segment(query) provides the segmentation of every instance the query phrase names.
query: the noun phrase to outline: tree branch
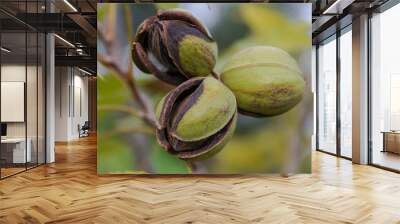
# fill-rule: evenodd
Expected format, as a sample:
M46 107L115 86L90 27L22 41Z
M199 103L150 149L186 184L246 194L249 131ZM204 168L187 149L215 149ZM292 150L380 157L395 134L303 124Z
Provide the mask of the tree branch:
M206 167L202 164L198 162L191 161L187 161L185 160L188 170L189 173L191 174L195 174L206 173Z
M132 69L130 69L131 73L130 71L127 76L127 80L126 84L127 84L130 90L132 95L135 99L136 101L143 110L144 112L144 120L151 125L156 128L159 128L159 124L155 117L155 114L149 101L138 89L133 76Z
M121 105L100 105L102 106L98 106L99 111L100 110L107 111L113 111L118 112L127 113L133 116L143 119L145 115L142 111L138 110L135 108L127 106Z
M115 20L115 11L110 16L112 17L105 28L102 24L98 24L98 35L99 39L103 42L105 48L106 54L98 53L97 58L99 62L108 68L114 71L122 78L129 89L134 99L138 104L142 110L141 118L147 123L153 127L158 129L159 125L155 117L155 114L149 101L147 97L146 97L139 91L134 78L133 71L133 67L132 58L127 64L125 68L118 64L121 59L119 58L115 58L116 53L115 52L118 48L114 46L116 44L112 41L116 41L112 31L112 21Z
M106 23L98 23L98 40L104 45L104 50L99 52L97 55L97 61L112 71L117 77L121 79L128 88L138 108L122 105L105 105L99 106L99 110L115 111L118 112L126 113L139 118L152 127L139 127L117 128L104 133L102 137L106 139L116 135L124 135L130 145L136 145L133 148L137 165L144 170L152 172L153 168L149 156L149 144L146 136L142 135L154 135L155 133L153 128L158 128L159 125L154 113L152 105L146 96L142 94L134 79L132 56L123 54L125 48L126 42L117 42L120 41L118 34L114 28L116 25L118 13L116 5L110 5L111 9ZM124 16L125 16L128 34L128 44L132 44L131 33L132 25L128 7L125 6Z
M141 134L154 135L154 131L152 129L148 128L143 128L139 127L137 128L120 128L114 129L108 132L106 132L103 134L103 138L106 139L107 139L115 135L126 134L130 134L134 133Z
M219 73L217 73L213 70L212 69L211 74L215 79L219 80L220 78L218 74Z

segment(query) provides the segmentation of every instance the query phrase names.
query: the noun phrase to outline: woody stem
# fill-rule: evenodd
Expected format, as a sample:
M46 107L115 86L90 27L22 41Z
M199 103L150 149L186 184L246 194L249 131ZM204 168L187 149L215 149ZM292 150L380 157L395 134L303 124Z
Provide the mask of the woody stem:
M215 79L219 80L220 79L218 73L217 73L213 70L212 69L211 74Z

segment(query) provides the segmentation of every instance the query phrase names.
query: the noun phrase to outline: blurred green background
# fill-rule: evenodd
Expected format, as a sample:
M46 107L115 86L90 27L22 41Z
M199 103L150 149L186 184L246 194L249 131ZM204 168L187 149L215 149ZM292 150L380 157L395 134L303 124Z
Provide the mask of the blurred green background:
M303 101L289 112L279 116L268 118L256 118L240 115L234 137L222 151L212 158L200 163L206 174L280 173L290 167L299 173L311 173L311 138L313 127L313 100L311 90L311 5L286 3L278 4L251 3L231 4L182 3L130 4L105 3L98 5L98 25L111 25L120 49L118 56L120 63L130 63L130 42L139 24L146 18L155 14L157 9L182 8L190 11L206 25L218 44L219 54L216 70L219 72L227 59L236 52L248 46L261 45L270 45L284 49L297 59L307 84L307 89ZM140 173L181 174L188 173L186 163L165 152L157 143L153 130L142 121L126 113L110 110L105 110L100 108L116 108L120 106L136 106L126 85L115 73L98 63L98 144L97 165L99 174L120 173ZM142 91L147 94L154 105L173 87L163 83L150 75L144 74L134 66L135 78ZM98 39L98 50L100 54L105 51L103 43ZM112 21L110 15L116 16Z

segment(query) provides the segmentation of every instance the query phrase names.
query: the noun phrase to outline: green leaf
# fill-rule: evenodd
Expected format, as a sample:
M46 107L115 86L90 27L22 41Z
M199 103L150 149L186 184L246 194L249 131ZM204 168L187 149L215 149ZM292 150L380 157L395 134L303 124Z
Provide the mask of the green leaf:
M106 104L125 104L129 100L132 98L128 89L122 81L122 80L111 74L105 74L107 75L102 75L102 78L99 78L97 81L98 98L97 102L99 106Z
M99 174L116 173L123 173L129 170L135 170L134 160L134 156L132 152L131 146L126 145L119 137L113 137L105 139L99 135L98 141L97 158L97 170Z
M102 3L98 4L97 9L97 20L98 22L102 22L107 14L109 10L109 4L100 4Z
M241 5L240 12L241 17L250 28L253 40L259 44L265 44L281 48L294 54L298 53L310 47L311 45L310 26L307 22L289 20L289 17L283 14L279 11L271 7L265 6L263 7L256 4Z
M98 21L98 31L105 39L107 35L111 35L111 37L107 43L103 43L103 47L99 47L98 51L99 55L102 55L107 58L108 62L114 65L112 66L118 71L120 76L125 76L129 73L132 66L131 55L131 49L130 47L132 35L132 27L131 20L129 17L130 13L124 4L109 4L105 21Z
M154 141L151 159L153 165L156 173L165 174L184 174L188 173L187 167L185 162L170 154L158 145L156 141Z
M158 9L166 9L177 8L179 3L157 3L155 4L157 8Z

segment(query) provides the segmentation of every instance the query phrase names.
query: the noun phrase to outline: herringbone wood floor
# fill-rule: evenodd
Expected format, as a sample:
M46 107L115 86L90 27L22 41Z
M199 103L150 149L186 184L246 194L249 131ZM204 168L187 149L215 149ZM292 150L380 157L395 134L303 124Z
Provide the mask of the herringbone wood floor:
M81 141L57 146L57 163L40 167L7 179L0 181L0 223L174 223L352 223L400 223L400 175L381 170L373 167L353 165L348 161L317 152L313 153L313 175L298 175L287 178L276 176L204 177L155 177L115 176L100 177L96 175L96 138L86 138Z

